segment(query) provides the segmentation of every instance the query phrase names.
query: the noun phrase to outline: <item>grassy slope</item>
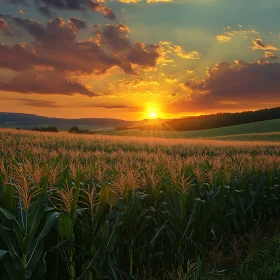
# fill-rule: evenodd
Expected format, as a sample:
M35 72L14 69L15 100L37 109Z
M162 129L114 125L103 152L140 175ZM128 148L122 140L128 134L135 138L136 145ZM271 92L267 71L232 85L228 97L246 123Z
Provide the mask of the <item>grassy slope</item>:
M103 131L97 132L100 134L112 135L129 136L157 137L172 138L205 138L212 137L216 139L227 140L263 140L280 141L280 119L275 119L277 120L272 120L253 123L233 126L221 128L211 129L206 130L178 132L174 131L145 131L133 130L113 131L107 132Z

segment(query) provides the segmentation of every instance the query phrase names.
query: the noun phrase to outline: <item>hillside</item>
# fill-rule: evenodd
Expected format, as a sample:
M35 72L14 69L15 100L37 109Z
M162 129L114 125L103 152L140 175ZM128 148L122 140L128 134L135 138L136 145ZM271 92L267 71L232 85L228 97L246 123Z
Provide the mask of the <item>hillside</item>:
M30 129L35 127L50 126L56 126L60 130L68 130L73 126L79 126L80 128L93 130L96 129L114 129L115 127L130 126L135 125L136 122L121 120L122 119L104 118L88 118L74 119L52 118L46 117L29 114L13 113L0 113L0 127L5 128L16 128L16 127L24 129Z
M128 121L120 119L108 118L87 118L75 119L53 118L46 117L29 114L15 113L0 113L0 127L5 128L12 128L31 129L35 127L55 126L60 130L69 130L71 127L76 126L84 130L116 130L121 133L126 134L130 132L125 130L137 129L140 130L140 134L145 134L149 131L148 135L157 134L156 130L161 135L164 131L168 132L177 131L193 131L203 131L202 135L208 134L206 130L216 128L224 128L239 125L252 123L269 120L280 119L280 107L276 108L255 111L236 113L222 113L192 117L186 117L172 120L164 119L146 119L138 121ZM261 132L257 130L256 133ZM249 130L247 133L251 133Z
M56 126L60 130L69 130L72 126L77 126L81 129L92 130L111 130L116 128L120 130L130 128L160 123L166 120L161 119L144 119L140 121L128 121L120 119L108 118L88 118L72 119L56 118L52 118L30 114L18 113L8 113L0 112L0 128L12 128L31 129L35 127Z
M101 134L111 135L128 136L149 137L172 138L207 138L209 137L222 140L261 140L280 141L280 118L278 119L258 122L227 127L193 131L167 131L137 130L135 129L131 130L103 132L101 131L97 133Z
M186 131L203 130L208 129L225 127L256 122L276 119L280 118L280 107L275 108L261 110L244 112L238 113L221 113L209 115L204 115L193 117L189 117L171 120L165 121L158 124L141 126L139 129L144 130L149 130L172 131Z

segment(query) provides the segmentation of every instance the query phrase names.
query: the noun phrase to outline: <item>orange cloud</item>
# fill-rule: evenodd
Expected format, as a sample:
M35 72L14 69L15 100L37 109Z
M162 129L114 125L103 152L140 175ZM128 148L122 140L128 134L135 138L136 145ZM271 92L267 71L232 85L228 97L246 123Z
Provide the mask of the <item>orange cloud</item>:
M6 35L10 35L10 33L7 22L3 19L1 17L0 20L0 32L1 32Z
M232 37L237 36L244 36L246 39L249 34L254 34L259 35L259 31L258 33L255 29L241 30L232 30L229 29L232 27L227 27L226 30L230 30L231 31L227 31L223 33L216 36L217 41L221 43L227 43L232 40ZM240 25L239 25L240 28L244 27Z
M278 50L278 48L274 46L267 44L262 43L262 39L257 39L253 40L253 45L252 50L267 50L274 51Z
M169 3L173 1L174 0L147 0L147 2L148 4L153 3Z
M101 13L105 18L108 18L112 20L116 20L116 16L114 12L109 8L99 2L89 1L89 6L92 11Z
M272 63L260 61L257 63L249 63L237 60L234 65L227 62L217 63L213 68L208 68L206 77L202 79L195 78L188 80L185 84L187 91L184 97L180 97L169 106L169 110L173 112L199 112L215 110L234 110L243 109L245 105L249 108L255 107L259 104L264 103L268 100L272 103L280 103L280 98L279 94L280 90L280 63Z
M142 0L117 0L120 2L129 4L132 3L138 3Z
M79 19L71 17L66 23L60 18L53 19L48 22L46 27L40 23L33 20L27 19L16 18L9 16L5 16L15 27L20 28L29 33L33 38L31 43L10 45L0 44L0 68L10 69L18 73L17 75L9 81L1 83L0 89L8 91L15 91L25 93L31 93L36 92L44 94L48 92L51 94L59 93L67 95L71 95L77 92L83 95L92 96L97 95L75 78L84 75L102 75L107 73L112 69L117 68L128 74L138 75L138 70L143 69L154 69L162 56L162 46L158 44L145 44L141 42L134 42L130 40L128 27L124 24L112 25L108 24L104 27L98 26L96 28L95 36L86 40L76 40L77 35L81 29L86 28L86 23ZM30 74L30 77L26 76L26 72Z
M174 45L170 42L166 41L161 41L160 44L165 47L167 55L168 54L174 54L181 58L185 59L196 60L200 59L201 55L199 52L195 51L186 51L182 46Z
M231 39L231 37L224 35L217 35L216 38L218 41L218 42L222 43L226 43L230 41Z
M264 56L266 57L264 58L271 59L279 59L279 56L275 55L273 52L269 51L265 51Z

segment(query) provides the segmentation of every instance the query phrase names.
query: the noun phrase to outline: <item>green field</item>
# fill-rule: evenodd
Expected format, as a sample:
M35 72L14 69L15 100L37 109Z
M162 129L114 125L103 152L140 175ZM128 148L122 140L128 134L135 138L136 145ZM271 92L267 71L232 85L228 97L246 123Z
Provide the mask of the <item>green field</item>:
M0 280L43 279L99 280L104 279L127 280L215 280L250 280L279 279L279 255L274 248L280 248L278 235L280 206L280 142L234 141L221 141L210 139L152 139L148 138L69 134L65 133L47 133L0 129ZM256 238L257 227L264 231L260 243L253 242ZM267 226L274 221L275 227ZM267 232L271 238L269 242Z
M203 130L195 131L149 131L151 130L144 131L133 129L134 130L111 131L100 131L96 134L108 135L129 136L147 137L166 138L211 138L223 140L243 140L274 141L280 141L280 119L259 122L234 126L219 128Z

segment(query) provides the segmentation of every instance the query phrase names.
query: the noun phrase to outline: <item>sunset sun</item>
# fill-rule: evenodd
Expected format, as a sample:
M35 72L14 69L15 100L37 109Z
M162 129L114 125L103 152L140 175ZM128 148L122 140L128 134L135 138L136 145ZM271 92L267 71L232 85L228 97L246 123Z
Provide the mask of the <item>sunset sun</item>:
M153 111L149 113L150 118L156 118L157 114Z

